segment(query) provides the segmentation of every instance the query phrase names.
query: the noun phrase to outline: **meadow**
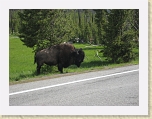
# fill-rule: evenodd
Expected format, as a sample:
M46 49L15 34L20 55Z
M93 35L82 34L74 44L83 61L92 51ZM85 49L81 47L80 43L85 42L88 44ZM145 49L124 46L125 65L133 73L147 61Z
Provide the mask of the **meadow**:
M33 48L28 48L27 46L23 45L23 43L18 37L14 36L10 36L9 39L9 79L10 83L13 82L17 82L25 80L30 80L33 78L42 78L45 76L54 76L60 74L56 66L51 67L49 66L44 65L41 69L41 73L38 77L36 74L36 64L34 64L34 53L32 49ZM102 52L99 52L104 48L101 46L99 46L87 44L82 44L76 43L78 44L72 44L77 48L81 48L83 49L85 53L85 57L84 61L81 65L80 68L78 68L74 65L69 66L71 67L65 68L64 67L63 74L65 74L80 73L92 71L101 70L112 68L129 65L138 64L139 62L139 49L134 49L134 51L136 54L137 55L135 60L128 63L115 64L107 61L106 60L105 56L104 58ZM98 56L96 55L97 53L98 51Z

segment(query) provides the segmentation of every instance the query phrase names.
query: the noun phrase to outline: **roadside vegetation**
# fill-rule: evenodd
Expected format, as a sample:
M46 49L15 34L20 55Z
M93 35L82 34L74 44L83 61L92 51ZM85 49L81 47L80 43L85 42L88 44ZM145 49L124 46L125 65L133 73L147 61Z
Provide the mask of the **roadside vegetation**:
M36 76L36 63L34 66L34 54L38 51L45 48L50 47L54 45L66 42L72 43L76 48L82 48L85 53L85 57L84 61L79 69L73 65L67 68L64 68L64 74L77 73L104 69L122 66L135 64L139 63L139 9L10 9L9 12L9 70L9 78L10 82L19 81L24 79L28 80L28 79L37 77L38 78L45 76L51 76L59 74L56 66L48 67L50 66L44 65L41 69L41 74L38 76Z
M38 77L36 74L36 64L34 64L34 53L32 49L24 45L23 44L19 38L15 36L10 36L9 43L9 77L10 83L16 81L26 80L30 80L32 78L41 78L45 76L53 76L59 74L60 74L56 66L52 66L52 67L45 65L41 68L42 72ZM92 45L85 43L84 44L76 43L72 44L77 48L82 48L84 51L86 55L84 61L81 65L80 68L78 68L74 65L71 66L67 68L64 68L64 74L71 73L79 73L92 71L105 69L117 67L131 65L140 63L139 62L139 51L137 48L133 50L135 51L136 56L135 60L132 61L127 63L113 63L106 60L106 57L103 57L103 53L101 52L104 46ZM98 57L97 55L98 52Z

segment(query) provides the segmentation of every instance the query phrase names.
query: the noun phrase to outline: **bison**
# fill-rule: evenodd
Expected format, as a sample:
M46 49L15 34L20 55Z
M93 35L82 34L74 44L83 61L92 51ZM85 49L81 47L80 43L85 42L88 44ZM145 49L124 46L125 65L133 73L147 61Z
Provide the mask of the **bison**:
M35 53L35 58L34 63L37 63L37 74L40 74L40 71L41 67L44 63L50 66L57 65L58 69L62 74L63 72L63 68L67 68L68 66L76 64L75 65L78 67L80 67L80 64L83 62L85 55L84 51L80 48L81 49L76 49L73 45L65 43L63 44L55 45L51 47L41 50Z

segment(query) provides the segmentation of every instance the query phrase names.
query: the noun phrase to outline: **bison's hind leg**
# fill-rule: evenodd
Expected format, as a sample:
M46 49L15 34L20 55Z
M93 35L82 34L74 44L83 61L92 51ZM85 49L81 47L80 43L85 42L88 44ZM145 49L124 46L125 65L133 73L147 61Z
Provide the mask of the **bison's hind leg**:
M37 75L41 74L40 73L41 66L37 66Z
M37 64L37 75L41 74L40 73L41 66L44 64Z

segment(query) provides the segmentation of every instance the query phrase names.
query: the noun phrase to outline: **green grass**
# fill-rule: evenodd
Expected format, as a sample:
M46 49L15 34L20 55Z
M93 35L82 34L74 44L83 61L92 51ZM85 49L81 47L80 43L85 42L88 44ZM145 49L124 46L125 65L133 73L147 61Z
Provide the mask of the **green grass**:
M46 70L45 66L44 65L41 69L41 75L37 76L36 73L36 64L34 64L34 54L32 49L27 47L21 42L19 38L12 36L10 36L9 43L9 78L10 82L25 80L29 80L36 77L41 78L45 76L60 74L60 72L58 71L56 66L50 67L48 65ZM101 61L96 55L95 57L96 51L100 51L103 47L102 46L98 46L86 47L87 46L91 46L88 44L75 44L73 45L77 48L81 48L83 49L85 53L85 57L84 62L81 64L80 68L78 68L74 65L69 66L71 67L65 68L64 69L64 73L72 73L76 72L78 73L82 72L98 70L111 68L129 65L136 64L140 63L139 62L138 54L139 50L140 49L134 49L134 53L135 52L137 56L136 60L133 61L128 63L114 64L105 60L105 57L103 57L102 53L99 53L100 58L101 56Z
M9 42L9 73L10 81L13 80L21 80L19 79L29 77L33 75L35 70L34 69L35 67L33 61L34 63L34 61L33 57L34 53L32 53L32 49L30 48L28 48L24 45L23 44L20 40L19 38L14 37L10 37Z

